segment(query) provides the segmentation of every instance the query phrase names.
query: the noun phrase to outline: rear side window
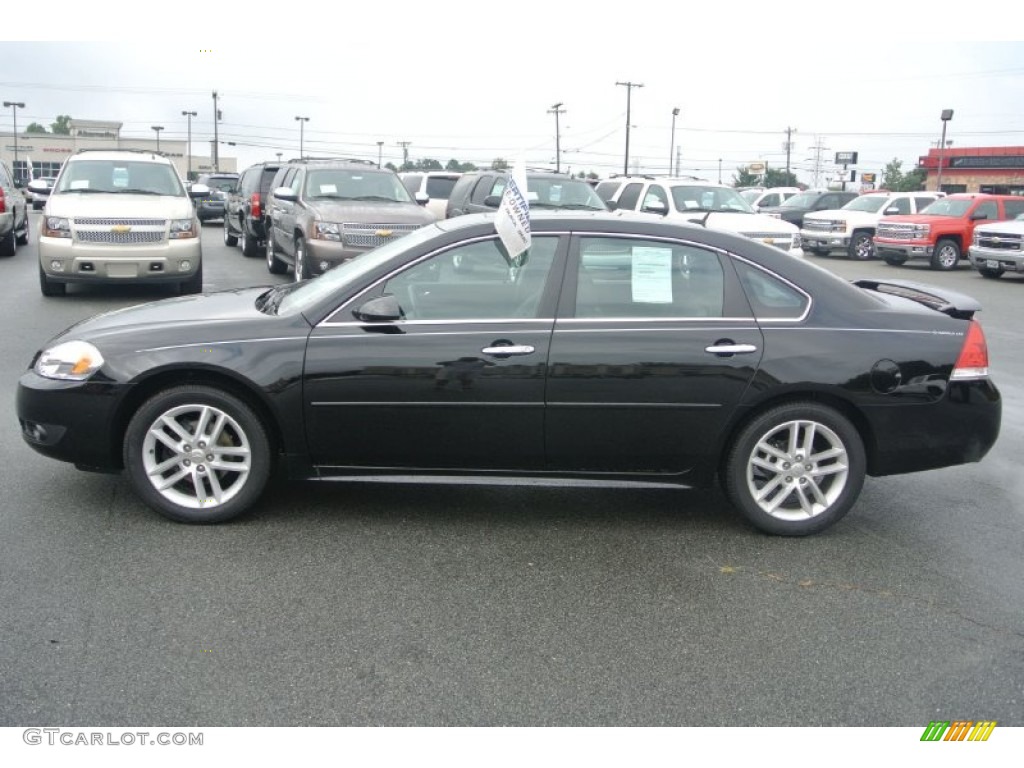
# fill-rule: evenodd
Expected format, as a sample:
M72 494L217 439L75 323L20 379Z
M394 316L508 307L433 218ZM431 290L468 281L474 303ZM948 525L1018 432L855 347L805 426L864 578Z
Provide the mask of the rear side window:
M770 274L741 261L736 261L736 268L743 288L756 318L761 319L800 319L809 305L809 298L791 286Z
M1012 200L1004 200L1004 207L1006 218L1012 219L1024 213L1024 198Z
M271 184L278 169L275 167L265 167L262 171L260 178L260 187L259 191L262 199L267 198L271 189Z

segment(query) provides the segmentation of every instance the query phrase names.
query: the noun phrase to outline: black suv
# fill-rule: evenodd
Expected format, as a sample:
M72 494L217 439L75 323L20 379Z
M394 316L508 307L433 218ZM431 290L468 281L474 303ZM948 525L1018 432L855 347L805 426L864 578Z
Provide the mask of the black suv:
M237 173L225 173L205 173L199 176L196 183L208 186L210 190L209 194L195 200L197 216L202 223L215 219L222 219L225 214L227 197L237 184L239 176Z
M827 210L836 210L842 208L845 204L858 197L860 193L853 191L839 191L807 190L789 198L779 206L759 208L760 213L774 216L794 224L802 228L805 214L811 212Z
M549 172L527 172L527 195L529 205L533 208L576 210L608 210L605 204L586 180ZM507 171L490 170L465 173L457 181L450 194L446 211L446 218L472 213L493 211L498 206L509 175Z
M248 257L261 256L266 238L266 225L274 175L282 167L282 162L263 162L251 166L243 171L232 191L228 195L224 220L224 243L229 246L235 246L241 237L243 254Z

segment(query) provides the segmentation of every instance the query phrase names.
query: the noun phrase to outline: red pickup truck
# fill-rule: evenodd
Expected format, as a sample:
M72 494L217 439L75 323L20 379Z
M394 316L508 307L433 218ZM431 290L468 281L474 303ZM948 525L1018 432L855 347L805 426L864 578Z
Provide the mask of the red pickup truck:
M979 223L1012 219L1024 211L1024 197L975 193L950 195L933 202L920 214L887 216L880 218L873 240L877 255L891 265L898 266L911 259L929 259L932 269L950 270L957 267L961 258L966 256L971 243L975 226Z

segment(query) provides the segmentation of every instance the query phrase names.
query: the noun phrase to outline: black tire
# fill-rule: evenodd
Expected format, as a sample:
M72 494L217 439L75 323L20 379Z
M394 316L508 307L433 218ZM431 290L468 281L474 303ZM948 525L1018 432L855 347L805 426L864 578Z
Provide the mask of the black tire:
M978 270L983 277L991 279L1000 279L1004 273L1004 269L993 269L985 267L979 267Z
M191 277L180 283L180 293L183 295L197 294L202 292L203 288L203 266L201 261L196 271Z
M816 248L812 249L814 254L818 256L826 256L830 255L830 250L826 248Z
M43 206L44 208L44 203L40 202L33 201L32 206L33 210L37 211L42 210Z
M23 222L23 228L20 235L19 234L16 238L17 245L29 245L30 226L27 208L26 210Z
M858 499L866 472L866 457L861 437L850 421L833 408L813 402L794 402L769 409L756 417L741 430L729 450L724 469L726 494L743 516L758 529L774 535L799 536L820 532L841 519ZM813 440L810 457L803 455L807 439ZM823 456L827 451L840 450L839 456Z
M851 238L850 244L848 250L848 254L851 259L860 260L868 260L874 258L875 254L875 249L871 233L867 232L855 232Z
M938 241L933 251L930 262L931 267L938 270L949 271L958 267L961 256L961 250L956 241L949 238L943 238Z
M42 295L50 297L57 296L62 296L66 295L66 285L64 282L55 280L48 277L39 265L39 275L40 287Z
M265 425L252 409L239 398L212 386L183 385L160 392L149 399L132 416L125 434L123 459L132 486L145 503L169 519L189 523L213 523L226 521L243 513L259 498L270 474L272 462L271 449ZM168 420L177 424L188 440L166 426ZM219 423L220 429L215 435L211 432ZM156 484L167 484L159 491Z
M225 216L223 221L224 229L223 239L226 246L233 247L237 246L238 238L231 230L230 225L230 217Z
M902 266L907 260L907 258L902 256L895 256L887 255L882 258L888 265L893 266Z
M300 236L296 236L295 240L294 275L295 281L300 282L309 279L311 275L304 238Z
M284 274L287 270L287 264L280 260L276 254L276 248L272 231L269 231L266 240L266 258L268 271L273 274Z
M251 258L259 256L261 252L259 240L246 229L243 226L242 235L242 251L244 256Z
M14 256L16 252L16 236L13 229L0 239L0 256L5 258Z

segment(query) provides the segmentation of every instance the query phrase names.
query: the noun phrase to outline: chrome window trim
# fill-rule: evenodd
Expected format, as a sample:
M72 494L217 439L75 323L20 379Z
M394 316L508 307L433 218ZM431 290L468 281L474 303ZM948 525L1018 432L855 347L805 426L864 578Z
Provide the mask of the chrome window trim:
M138 352L157 352L178 349L238 344L271 342L284 341L291 341L305 343L308 336L298 336L256 338L198 342L171 345L167 346L142 348L133 351Z

